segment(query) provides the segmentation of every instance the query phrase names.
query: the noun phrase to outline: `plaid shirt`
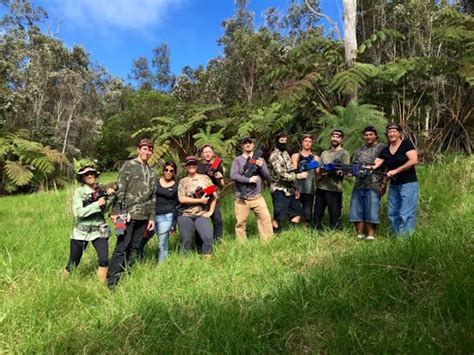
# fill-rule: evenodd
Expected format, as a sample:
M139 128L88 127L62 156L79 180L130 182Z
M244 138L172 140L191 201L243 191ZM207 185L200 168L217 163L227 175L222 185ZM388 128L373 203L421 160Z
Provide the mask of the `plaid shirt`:
M281 151L278 149L274 149L271 154L269 158L269 164L271 168L272 184L271 182L270 189L272 193L276 190L280 190L284 192L288 196L294 194L295 188L295 181L297 178L297 173L292 171L291 159L287 151Z

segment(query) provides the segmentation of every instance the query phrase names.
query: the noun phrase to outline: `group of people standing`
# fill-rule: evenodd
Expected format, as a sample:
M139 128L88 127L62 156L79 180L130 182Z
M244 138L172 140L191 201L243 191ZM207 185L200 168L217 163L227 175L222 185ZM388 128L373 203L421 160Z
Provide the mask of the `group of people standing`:
M365 144L355 152L351 162L363 167L364 174L350 173L339 167L351 165L350 153L342 147L344 132L335 128L330 135L331 147L318 156L312 152L313 136L305 135L300 139L300 151L290 156L287 146L288 134L282 130L275 134L275 145L267 164L261 151L255 151L255 139L247 135L240 140L241 154L233 160L229 177L235 184L235 232L237 240L243 242L247 239L246 230L249 213L253 211L261 241L268 242L287 222L295 225L303 222L319 230L324 228L323 217L327 208L329 216L329 229L341 229L342 183L345 176L356 175L351 200L349 218L355 225L358 240L375 240L376 227L379 223L380 201L389 180L388 211L391 232L404 237L414 232L415 226L418 192L418 186L415 169L418 160L415 148L411 142L402 138L403 132L399 124L389 124L386 128L387 144L378 142L377 130L370 125L362 131ZM116 285L123 271L143 255L146 244L155 231L158 237L159 262L165 261L168 253L168 239L179 227L181 239L181 251L185 254L193 250L193 238L196 248L205 259L211 258L214 244L223 236L223 222L218 199L218 190L224 186L224 169L217 163L212 144L201 146L201 162L194 156L187 156L183 165L187 176L176 182L178 165L171 161L163 164L160 177L148 163L153 151L153 141L144 138L138 143L137 157L124 163L120 171L116 190L110 188L101 194L95 180L100 173L92 166L82 167L76 175L81 185L74 193L73 204L75 223L70 242L70 259L63 273L66 278L79 263L88 242L92 242L97 252L99 260L98 278L112 288ZM108 238L110 231L105 220L105 213L110 206L110 216L116 227L117 241L109 266L108 259ZM273 206L273 218L262 194L265 180L269 182ZM324 168L337 162L335 171ZM315 163L310 169L301 168Z

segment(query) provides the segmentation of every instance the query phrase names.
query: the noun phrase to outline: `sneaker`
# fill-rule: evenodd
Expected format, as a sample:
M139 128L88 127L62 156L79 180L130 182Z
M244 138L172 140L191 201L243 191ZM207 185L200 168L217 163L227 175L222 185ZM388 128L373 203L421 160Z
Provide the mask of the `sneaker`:
M374 241L375 239L375 237L373 236L367 236L366 239L368 241Z
M357 235L357 238L355 238L359 241L366 239L365 238L365 236L363 235Z

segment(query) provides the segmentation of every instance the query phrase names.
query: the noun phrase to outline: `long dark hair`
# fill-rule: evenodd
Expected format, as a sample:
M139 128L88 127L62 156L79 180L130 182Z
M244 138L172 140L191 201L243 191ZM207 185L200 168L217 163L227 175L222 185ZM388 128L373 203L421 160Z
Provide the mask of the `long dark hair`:
M163 173L165 169L165 168L169 166L173 167L174 171L173 180L176 180L177 170L177 164L173 161L168 161L163 164Z

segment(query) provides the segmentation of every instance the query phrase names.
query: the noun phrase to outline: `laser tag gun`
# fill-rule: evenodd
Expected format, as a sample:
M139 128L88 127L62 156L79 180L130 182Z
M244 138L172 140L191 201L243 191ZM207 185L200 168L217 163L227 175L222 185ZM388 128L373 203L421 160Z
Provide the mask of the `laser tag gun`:
M258 169L258 165L256 164L257 160L263 157L263 151L261 150L256 150L253 155L253 156L248 158L246 163L244 166L242 175L248 178L249 178L257 174Z
M357 162L352 163L354 164L343 164L340 160L336 160L332 163L326 164L320 167L320 172L327 173L333 175L339 174L343 175L347 175L358 176L359 174L359 163Z
M110 184L105 187L104 188L99 185L96 185L93 192L92 192L90 197L84 200L83 201L83 207L85 207L99 200L100 198L105 197L106 200L110 197L114 195L118 187L116 183L115 182ZM110 195L106 191L110 188L114 189L114 193ZM105 204L104 206L100 206L102 210L105 208Z
M374 175L386 175L386 172L374 170L372 166L363 166L359 165L358 170L358 175L354 175L357 176L358 176L362 178L367 177Z
M219 170L221 166L223 161L222 158L218 157L216 157L213 162L210 166L206 174L212 178Z
M217 187L214 185L210 185L209 187L203 188L199 186L192 195L193 198L199 199L205 196L206 197L212 197L215 192L217 191Z
M320 162L316 160L309 160L311 161L305 160L300 160L302 161L298 162L298 168L292 170L292 172L294 172L298 173L310 171L316 169L320 167Z
M116 236L121 236L125 235L126 227L126 223L130 221L130 215L126 213L124 205L122 203L120 210L120 214L118 215L114 224Z

